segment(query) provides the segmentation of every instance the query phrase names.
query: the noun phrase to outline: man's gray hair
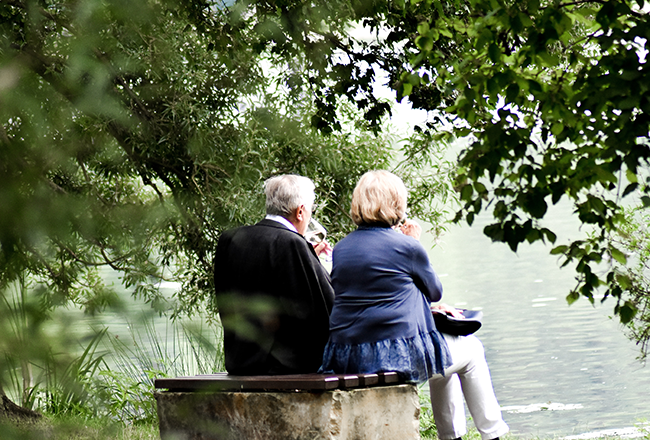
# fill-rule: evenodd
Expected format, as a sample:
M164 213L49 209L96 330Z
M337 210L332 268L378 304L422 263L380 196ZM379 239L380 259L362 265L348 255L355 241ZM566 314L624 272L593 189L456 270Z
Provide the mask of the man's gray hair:
M266 213L272 215L278 215L287 218L299 207L303 205L311 209L315 200L314 183L308 177L290 174L277 176L267 179L264 185L264 189L266 197Z

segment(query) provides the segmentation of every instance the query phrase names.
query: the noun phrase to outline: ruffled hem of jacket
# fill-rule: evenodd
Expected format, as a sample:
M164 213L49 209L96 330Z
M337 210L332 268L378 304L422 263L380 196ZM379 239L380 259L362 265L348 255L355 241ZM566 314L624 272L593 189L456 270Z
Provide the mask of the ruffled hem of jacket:
M329 341L324 349L323 364L318 372L323 373L352 374L360 373L397 372L403 381L411 383L422 383L435 374L444 374L444 369L450 366L452 362L446 342L440 333L434 330L427 333L422 333L410 338L399 338L359 344L343 344Z

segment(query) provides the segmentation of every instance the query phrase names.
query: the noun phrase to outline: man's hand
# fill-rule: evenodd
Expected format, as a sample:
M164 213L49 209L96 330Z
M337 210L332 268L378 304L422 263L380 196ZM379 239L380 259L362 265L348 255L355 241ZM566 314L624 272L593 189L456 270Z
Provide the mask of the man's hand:
M333 250L329 243L324 240L319 243L320 244L314 245L314 249L317 255L319 256L323 254L327 256L331 256Z

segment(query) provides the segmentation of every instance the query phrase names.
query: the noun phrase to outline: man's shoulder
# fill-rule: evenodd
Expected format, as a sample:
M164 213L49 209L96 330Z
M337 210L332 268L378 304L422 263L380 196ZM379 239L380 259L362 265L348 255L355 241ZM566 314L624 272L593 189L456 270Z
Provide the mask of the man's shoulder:
M267 218L266 218L253 225L250 227L268 228L277 229L282 231L293 232L286 226L278 221Z
M284 225L273 220L264 219L253 225L244 226L239 229L241 233L248 233L268 235L276 235L292 239L296 238L299 239L303 238L298 233L289 229Z
M304 238L296 232L289 229L280 223L269 219L264 219L255 224L242 226L224 231L221 236L220 241L228 242L233 241L238 241L250 239L259 240L260 242L272 242L280 240L286 242L296 241L297 242L305 242Z

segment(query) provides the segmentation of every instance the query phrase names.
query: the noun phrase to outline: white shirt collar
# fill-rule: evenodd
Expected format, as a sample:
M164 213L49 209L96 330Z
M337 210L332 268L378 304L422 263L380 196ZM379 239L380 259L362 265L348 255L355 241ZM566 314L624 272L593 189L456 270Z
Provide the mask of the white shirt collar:
M278 215L275 215L267 214L265 218L271 220L281 223L289 229L297 233L298 233L297 229L296 228L290 221L283 217Z

